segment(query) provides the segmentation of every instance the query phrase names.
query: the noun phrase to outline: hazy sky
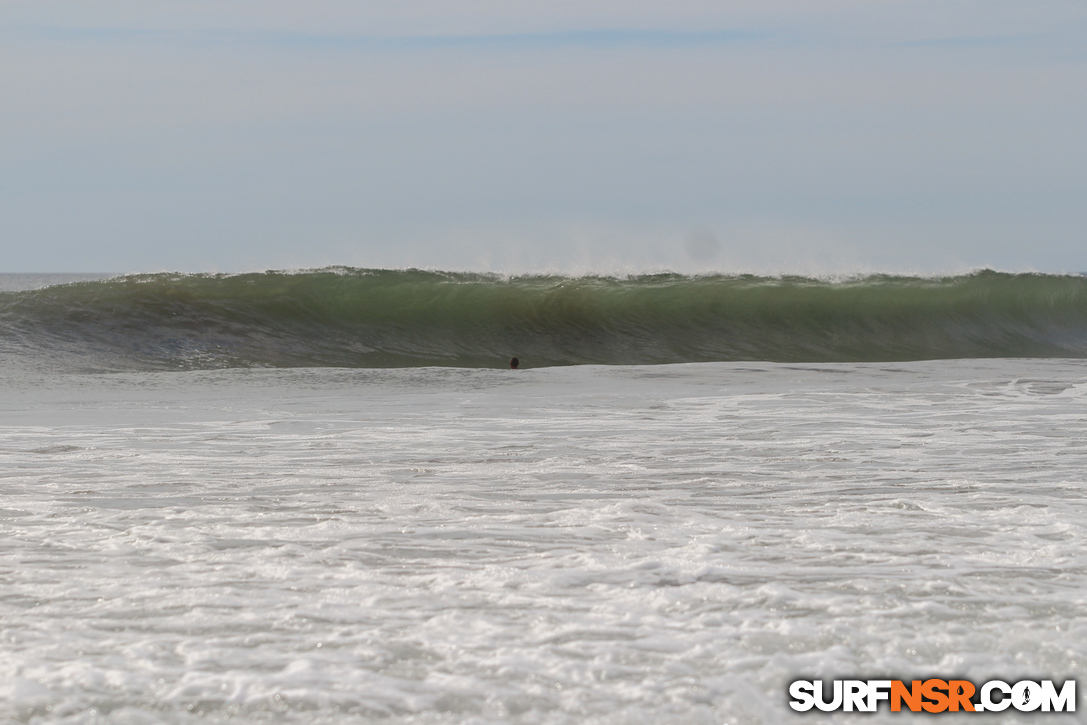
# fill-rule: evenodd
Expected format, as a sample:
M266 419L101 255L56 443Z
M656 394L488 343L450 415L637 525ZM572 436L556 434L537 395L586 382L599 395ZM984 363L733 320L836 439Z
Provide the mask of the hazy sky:
M411 0L0 1L0 271L226 271L344 265L498 270L635 271L657 269L824 273L870 271L934 273L987 266L1007 270L1087 271L1087 4L1082 0L649 2L592 0L415 2Z

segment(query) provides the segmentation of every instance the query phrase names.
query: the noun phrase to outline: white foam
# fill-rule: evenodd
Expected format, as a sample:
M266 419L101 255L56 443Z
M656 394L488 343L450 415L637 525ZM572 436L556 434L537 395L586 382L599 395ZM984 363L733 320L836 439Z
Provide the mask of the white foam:
M1022 360L819 366L732 364L532 370L284 370L3 378L0 481L5 535L0 543L0 717L29 722L358 722L756 722L788 721L785 690L790 679L847 675L961 675L971 679L1077 676L1086 657L1087 555L1082 472L1087 469L1083 363Z

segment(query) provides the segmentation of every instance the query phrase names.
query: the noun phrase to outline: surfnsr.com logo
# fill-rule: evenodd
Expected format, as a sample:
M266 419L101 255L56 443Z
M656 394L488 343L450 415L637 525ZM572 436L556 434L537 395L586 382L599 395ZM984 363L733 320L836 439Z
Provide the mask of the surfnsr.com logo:
M793 710L804 712L816 709L826 712L839 710L847 712L876 712L881 702L887 702L892 712L906 711L935 713L952 712L999 712L1012 708L1020 712L1076 712L1076 680L1065 681L1059 688L1050 680L1024 680L1011 684L994 679L978 686L967 680L912 680L909 684L899 680L834 680L826 692L822 680L796 680L789 685L790 706Z

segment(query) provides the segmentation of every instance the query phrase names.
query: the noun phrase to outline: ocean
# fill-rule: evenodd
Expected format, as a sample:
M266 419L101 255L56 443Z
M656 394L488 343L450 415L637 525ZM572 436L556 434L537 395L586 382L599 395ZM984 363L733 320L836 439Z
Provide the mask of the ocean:
M787 687L796 679L1074 679L1087 661L1087 278L986 272L945 278L869 277L829 280L730 276L526 277L341 269L238 275L146 275L94 280L0 279L0 721L18 723L629 723L930 722L933 715L792 712ZM1008 712L984 715L986 723L1087 722L1083 713Z

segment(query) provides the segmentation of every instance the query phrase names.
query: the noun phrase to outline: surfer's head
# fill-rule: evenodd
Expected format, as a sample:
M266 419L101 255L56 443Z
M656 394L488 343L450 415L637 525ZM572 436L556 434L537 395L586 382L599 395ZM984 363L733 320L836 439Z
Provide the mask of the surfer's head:
M518 369L519 365L519 359L516 357L511 357L509 364L510 369Z

